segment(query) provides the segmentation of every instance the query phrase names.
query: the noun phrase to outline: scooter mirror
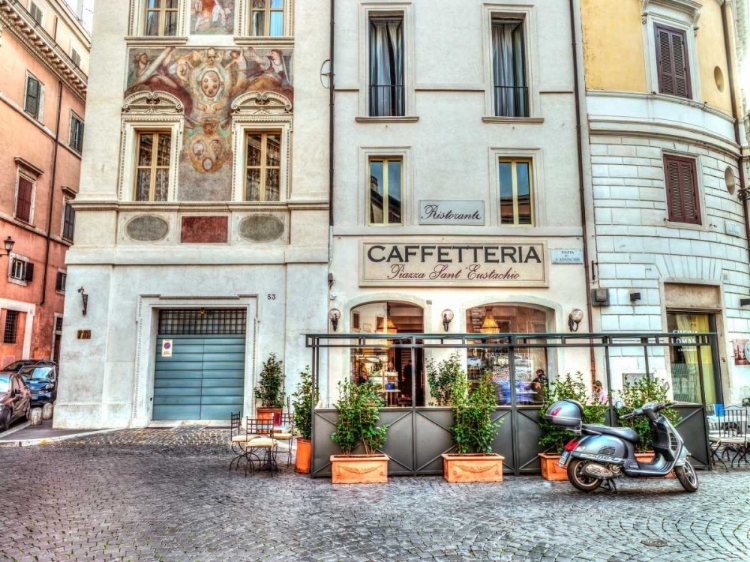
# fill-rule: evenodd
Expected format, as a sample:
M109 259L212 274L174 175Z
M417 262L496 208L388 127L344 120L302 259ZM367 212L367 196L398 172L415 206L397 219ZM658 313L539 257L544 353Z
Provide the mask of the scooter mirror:
M614 404L617 409L620 409L624 407L624 403L620 400L619 400Z

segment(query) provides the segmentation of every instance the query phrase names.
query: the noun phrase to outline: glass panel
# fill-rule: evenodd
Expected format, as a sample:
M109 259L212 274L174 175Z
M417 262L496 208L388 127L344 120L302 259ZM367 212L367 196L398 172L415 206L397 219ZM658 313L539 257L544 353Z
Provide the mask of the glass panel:
M154 201L166 201L168 197L169 170L159 169L161 170L156 170L156 181L155 188Z
M166 0L166 8L169 9L177 9L179 0Z
M283 8L283 0L271 0L271 9L279 9Z
M147 16L146 29L146 35L151 36L157 36L160 34L159 23L159 12L148 12Z
M277 169L267 169L266 188L266 194L265 201L280 201L280 171Z
M277 167L281 166L281 140L280 135L274 134L269 134L267 137L267 165Z
M388 168L388 222L397 224L401 223L401 161L388 161Z
M139 153L138 166L149 166L151 165L153 149L153 134L141 134L139 138Z
M500 206L501 224L514 224L513 202L512 183L512 164L509 162L500 162L499 167L500 193Z
M170 160L170 154L171 136L166 134L159 134L158 137L158 143L157 166L169 166Z
M283 26L283 12L271 12L270 17L270 23L269 36L273 36L276 37L284 35Z
M253 8L264 9L266 5L266 1L264 0L253 0Z
M248 169L246 177L246 196L248 201L260 201L261 177L261 171L258 169Z
M261 143L262 135L248 135L247 156L247 166L261 166Z
M701 394L699 381L698 354L697 345L684 345L670 348L670 356L673 396L675 401L701 403ZM675 334L687 334L701 332L710 332L710 319L708 314L667 313L668 331ZM706 404L713 404L717 403L716 383L714 373L711 346L701 346L701 359L703 374L703 385ZM689 344L689 338L685 338L685 343Z
M150 197L150 185L151 171L147 169L140 169L137 171L135 201L149 201Z
M255 36L264 36L265 34L264 23L265 25L265 16L264 12L253 12L253 29L252 34Z
M150 10L155 10L159 9L161 0L148 0L147 9Z
M516 162L517 182L518 212L518 224L524 225L528 225L532 224L532 205L531 192L530 171L528 162Z
M177 12L167 12L165 15L165 25L164 36L175 36L177 27Z
M370 161L370 224L384 224L383 205L383 161Z

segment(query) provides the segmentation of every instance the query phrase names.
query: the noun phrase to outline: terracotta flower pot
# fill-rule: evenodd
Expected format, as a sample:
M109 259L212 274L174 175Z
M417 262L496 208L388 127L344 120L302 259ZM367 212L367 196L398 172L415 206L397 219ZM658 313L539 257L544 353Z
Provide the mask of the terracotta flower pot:
M311 470L311 452L312 454L311 440L307 439L299 438L296 441L295 471L304 474L309 474Z
M562 455L556 454L539 453L542 475L543 479L550 481L568 481L567 472L567 468L557 466Z
M650 462L653 460L655 453L652 451L648 451L650 452L635 453L636 460L640 463L641 462ZM673 470L664 478L675 478L676 476Z
M503 463L504 457L494 453L476 453L474 454L443 454L442 457L444 461L444 477L446 481L453 483L486 482L503 482Z
M332 466L332 484L360 484L387 483L387 477L389 456L382 454L375 454L373 455L332 455L330 459Z
M283 409L279 407L257 407L256 410L256 415L257 419L262 420L272 420L275 413L282 414Z

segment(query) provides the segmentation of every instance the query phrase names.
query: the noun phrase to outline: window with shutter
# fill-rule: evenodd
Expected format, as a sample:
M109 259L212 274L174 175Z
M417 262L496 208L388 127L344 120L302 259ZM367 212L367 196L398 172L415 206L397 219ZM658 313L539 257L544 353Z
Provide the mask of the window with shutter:
M75 218L75 211L69 201L65 199L64 208L64 220L62 236L63 238L72 242L74 240Z
M684 31L656 24L655 28L656 34L656 51L659 92L665 94L688 98L692 98L686 36Z
M31 76L27 76L26 93L24 104L24 110L36 119L39 119L40 109L41 87L40 82Z
M16 218L25 222L30 223L33 197L33 182L29 179L23 176L19 176L18 183L18 187L16 205Z
M43 20L43 12L33 1L30 5L29 11L32 17L38 24L42 24Z
M82 152L83 135L84 131L84 125L83 121L73 114L71 113L69 142L69 146L78 152Z
M696 165L695 160L671 155L665 155L664 160L665 176L667 195L668 221L694 224L701 224L700 207L698 196Z
M58 271L56 281L56 291L65 292L65 289L67 276L66 272Z

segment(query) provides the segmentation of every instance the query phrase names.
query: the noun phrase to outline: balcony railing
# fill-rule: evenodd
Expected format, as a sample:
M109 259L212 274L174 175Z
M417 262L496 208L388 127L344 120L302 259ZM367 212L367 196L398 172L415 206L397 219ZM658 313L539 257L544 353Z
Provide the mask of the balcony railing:
M405 116L405 87L402 85L370 85L370 112L370 116L382 117L385 116Z
M494 86L494 100L495 116L506 117L529 117L528 91L528 87L524 86Z

